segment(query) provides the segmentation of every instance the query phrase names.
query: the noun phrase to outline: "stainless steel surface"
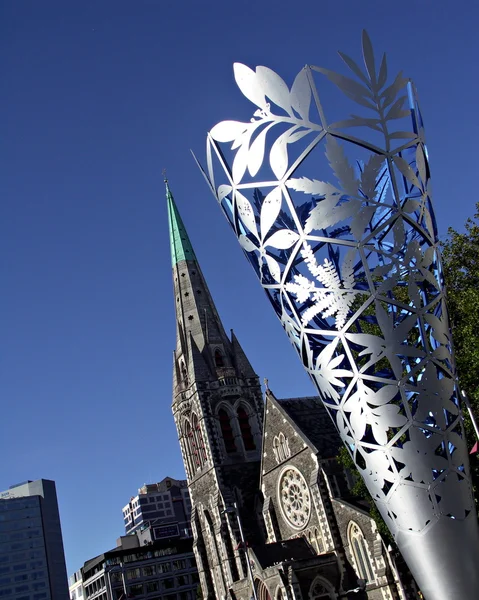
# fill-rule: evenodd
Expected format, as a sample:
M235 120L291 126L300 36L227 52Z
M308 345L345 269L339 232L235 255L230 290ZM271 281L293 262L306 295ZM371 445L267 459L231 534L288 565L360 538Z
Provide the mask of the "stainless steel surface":
M400 74L389 82L385 56L376 64L371 42L364 31L362 42L365 69L340 52L353 78L323 68L306 66L297 76L290 88L272 69L234 64L234 75L240 90L256 107L250 122L222 121L208 133L205 176L263 286L289 338L312 380L427 600L479 597L479 543L450 331L431 194L431 180L422 120L413 84ZM344 114L353 104L353 113L345 119ZM329 87L324 104L320 96Z

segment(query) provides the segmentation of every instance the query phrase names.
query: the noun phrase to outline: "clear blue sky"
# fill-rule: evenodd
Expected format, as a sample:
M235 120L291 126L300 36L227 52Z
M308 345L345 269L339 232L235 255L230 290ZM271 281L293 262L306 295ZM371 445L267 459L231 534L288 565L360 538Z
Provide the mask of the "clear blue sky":
M0 4L1 140L1 352L0 490L25 479L50 478L57 482L69 574L91 557L115 545L116 538L123 533L121 508L143 483L184 474L170 407L174 321L166 208L161 171L166 166L174 194L226 327L233 327L261 378L268 377L277 396L299 396L314 392L239 247L190 156L191 147L202 157L206 131L221 119L251 117L252 106L235 87L231 63L264 64L279 72L290 85L304 63L342 69L337 49L359 58L361 28L367 27L377 51L387 50L391 74L401 69L417 83L426 124L439 228L443 235L450 224L461 229L477 198L478 80L477 4L427 0L405 3L366 0L293 2L125 0L4 0Z

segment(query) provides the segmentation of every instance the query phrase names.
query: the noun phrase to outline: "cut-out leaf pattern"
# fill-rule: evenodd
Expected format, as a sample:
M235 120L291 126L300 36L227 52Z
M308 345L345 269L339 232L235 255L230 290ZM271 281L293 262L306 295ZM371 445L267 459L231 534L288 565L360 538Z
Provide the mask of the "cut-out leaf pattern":
M351 99L361 105L374 110L375 107L372 101L373 99L373 95L369 89L354 80L324 68L318 68L318 70L325 75L335 84Z
M270 158L271 167L275 175L278 179L282 178L286 171L288 166L288 152L287 148L289 132L288 130L278 138L274 143L271 149Z
M281 278L281 272L280 267L276 260L271 257L272 256L265 255L265 259L269 269L272 276L275 281L279 282Z
M290 114L291 114L290 93L288 88L283 79L273 71L266 67L260 66L256 68L257 81L257 85L263 90L265 95L277 105Z
M265 94L262 89L257 83L257 77L255 72L247 66L240 63L234 63L234 74L236 82L238 86L244 95L248 99L262 109L266 104Z
M271 246L275 248L284 250L289 248L298 240L299 236L296 232L289 230L284 229L276 232L264 242L264 246Z
M236 202L238 209L238 214L243 224L256 239L256 243L243 234L239 234L239 241L242 247L246 252L253 253L258 252L257 257L259 261L260 270L262 274L262 259L266 262L271 275L276 282L281 282L281 267L277 260L268 253L268 248L282 251L290 249L300 238L298 233L290 229L279 229L270 233L281 211L282 196L281 187L276 187L264 198L259 219L260 223L260 230L259 235L253 206L243 194L236 192Z
M339 433L352 452L369 489L394 534L405 540L411 531L422 533L440 519L463 519L472 506L469 475L457 389L452 346L431 196L431 181L421 115L412 83L401 73L389 77L386 55L375 55L369 35L362 34L362 62L340 53L345 66L345 74L320 67L304 67L290 85L267 67L251 68L235 64L235 79L244 96L254 104L251 122L223 121L211 130L207 145L207 179L233 227L241 245L252 262L287 333L337 425ZM326 117L336 111L322 106L322 99L330 97L313 88L319 82L354 104L351 112L331 124Z
M362 171L360 182L356 177L353 169L347 160L341 148L334 138L329 138L326 153L331 165L345 192L354 197L344 200L344 193L329 183L305 178L291 179L287 182L287 186L295 190L314 195L323 196L311 212L305 224L305 232L309 233L314 230L326 228L351 218L350 229L353 236L357 239L361 238L375 213L376 205L365 205L364 200L375 202L377 193L379 172L384 159L377 155L372 155Z
M377 186L380 169L384 161L384 157L376 154L371 154L370 158L362 171L361 176L360 188L363 195L370 200L374 200L377 192Z
M341 388L345 387L345 382L341 379L344 377L353 377L351 370L338 368L344 362L344 354L334 355L337 343L332 342L323 349L316 359L315 371L315 378L320 392L324 398L330 398L336 401L339 399L339 393L333 388L337 387Z
M249 172L252 177L256 176L263 162L265 151L266 140L266 136L272 125L272 123L266 127L258 134L256 138L252 143L249 149L248 168Z
M247 131L250 125L245 123L234 121L223 121L218 124L212 129L210 133L213 138L214 139L219 142L228 142L233 141L236 139L246 131Z
M307 121L309 118L309 112L311 101L311 90L308 79L306 70L302 69L296 77L290 92L290 102L291 106L301 117L303 119Z
M366 31L363 29L362 36L362 40L363 54L365 65L369 75L369 78L373 87L376 87L376 70L375 63L374 54L371 41Z
M376 64L372 44L367 32L363 31L362 44L365 72L363 72L356 62L347 55L340 53L341 57L349 68L361 83L324 68L316 68L321 72L347 96L358 104L377 113L377 118L365 118L354 115L349 119L334 123L333 127L338 128L364 126L383 133L388 141L405 137L405 132L389 132L388 121L409 117L409 111L403 108L407 96L397 97L398 93L407 85L408 81L399 74L391 85L385 88L387 77L387 65L386 54L383 55L378 72L376 70ZM415 137L414 133L406 133L406 137Z
M260 220L261 237L264 238L267 234L274 223L279 213L281 206L282 198L281 187L275 187L264 199L262 206Z
M335 187L328 183L316 180L313 180L303 177L299 179L292 178L287 181L286 185L294 190L301 191L307 194L324 196L342 193Z
M346 413L350 413L350 423L356 439L362 439L365 434L367 426L370 426L374 438L378 444L385 445L388 440L388 429L400 427L407 422L407 418L399 412L400 408L396 405L387 403L398 394L397 390L391 386L386 386L376 393L366 385L360 384L356 393L350 395L347 401L343 404L342 408Z
M258 65L255 71L240 63L234 63L235 80L245 97L258 106L251 121L246 123L229 120L218 123L210 132L211 138L220 143L232 142L231 149L236 152L232 168L233 183L240 183L247 170L252 177L256 176L263 164L268 133L276 124L288 124L289 128L274 142L269 153L270 166L275 176L281 180L288 167L288 144L293 144L313 132L322 131L322 126L309 122L309 111L312 93L305 70L298 75L290 91L282 78L269 68ZM273 111L271 103L283 111L280 115ZM294 111L301 116L298 120Z
M406 179L414 185L420 189L420 184L418 179L412 168L410 166L403 158L399 156L395 156L393 159L395 164Z
M233 164L232 173L234 183L238 183L242 178L245 172L247 167L248 157L248 149L246 145L241 146L236 154Z
M311 305L303 311L302 324L308 324L318 315L327 318L335 315L337 329L341 329L345 323L351 306L358 292L351 288L346 288L344 283L354 284L354 279L351 270L351 264L347 263L344 270L344 279L342 283L333 262L325 258L323 265L318 264L310 247L307 243L301 252L311 274L323 287L318 287L314 282L301 275L294 275L294 282L286 283L286 289L295 296L298 302L303 303L310 300Z
M253 208L248 199L244 195L237 191L235 194L236 202L238 208L238 212L241 219L244 224L249 230L252 233L257 237L257 228Z
M354 197L358 192L359 182L357 179L353 168L346 157L343 148L333 136L328 136L326 150L326 155L333 171L345 193Z
M252 252L259 249L250 239L245 236L245 235L241 234L239 237L239 241L243 249L247 252Z
M232 187L228 185L224 184L223 184L218 187L217 194L218 201L221 202L227 195L231 193L232 189Z

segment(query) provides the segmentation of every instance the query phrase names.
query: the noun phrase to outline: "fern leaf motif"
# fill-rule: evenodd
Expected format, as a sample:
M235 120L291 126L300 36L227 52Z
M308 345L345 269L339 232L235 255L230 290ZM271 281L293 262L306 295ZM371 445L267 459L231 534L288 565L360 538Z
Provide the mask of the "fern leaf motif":
M342 282L333 262L326 258L323 264L318 264L310 245L306 243L301 252L310 273L324 287L317 287L315 283L303 275L294 275L294 282L286 283L286 290L295 296L298 303L302 304L308 301L312 303L302 314L302 325L308 325L316 316L320 315L324 318L335 317L335 325L338 330L345 325L352 304L357 294L353 287L354 283L351 261L352 257L347 256L345 261L346 265L344 280Z

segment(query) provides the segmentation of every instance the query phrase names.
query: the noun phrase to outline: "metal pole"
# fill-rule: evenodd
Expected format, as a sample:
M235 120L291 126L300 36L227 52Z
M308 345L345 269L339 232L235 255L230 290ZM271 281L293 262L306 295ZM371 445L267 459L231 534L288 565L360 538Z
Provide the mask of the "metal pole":
M386 550L387 557L393 573L393 578L395 581L401 600L407 600L406 592L403 586L400 576L393 554L392 555L393 550L390 544L387 549L383 541L383 546Z
M235 501L233 505L235 510L240 534L241 541L245 550L245 553L247 564L248 573L250 578L254 600L258 600L254 583L254 579L249 558L248 548L245 540L242 526L239 512L238 507Z
M109 592L110 596L110 600L114 600L113 597L112 588L111 583L110 572L109 568L107 571L105 568L105 573L107 577Z
M121 578L122 576L123 589L125 597L125 599L128 597L125 580L123 567L124 567L123 561L122 563L120 560Z
M477 438L479 442L479 429L473 413L472 410L468 397L464 390L462 390L461 393L462 395L467 408L476 434L476 438Z
M106 573L109 586L110 596L111 600L115 600L113 597L113 592L111 580L111 572L119 572L112 569L108 569L108 572L105 567L105 573ZM120 570L121 578L122 580L123 594L122 598L127 598L127 594L125 581L123 571L123 563L120 562L119 566Z

